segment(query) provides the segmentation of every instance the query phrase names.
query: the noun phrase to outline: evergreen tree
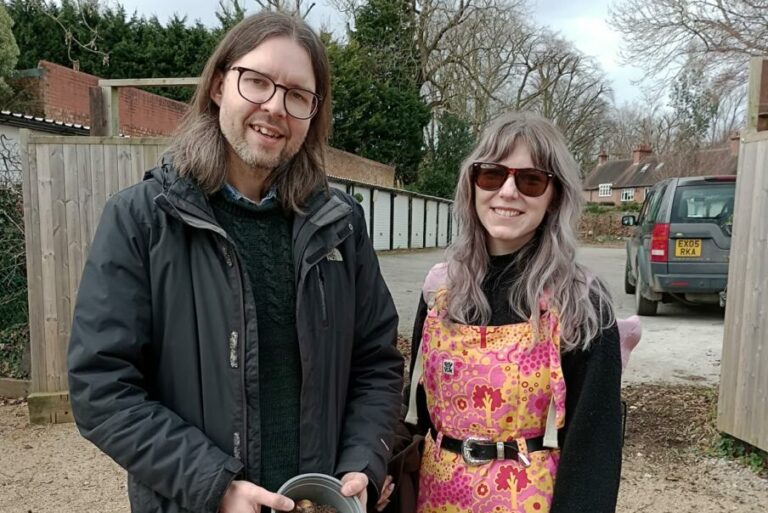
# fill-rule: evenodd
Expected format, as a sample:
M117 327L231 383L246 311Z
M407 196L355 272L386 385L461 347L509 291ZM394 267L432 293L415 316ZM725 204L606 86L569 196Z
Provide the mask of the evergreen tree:
M332 144L336 147L394 166L397 178L405 184L415 183L417 176L417 169L423 153L423 130L429 119L429 110L420 97L414 46L413 17L408 3L402 0L368 0L357 12L355 30L349 32L347 45L328 41L329 57L331 61L334 102L334 128Z
M4 105L11 97L13 92L10 86L6 83L5 79L14 71L19 54L19 49L12 31L13 21L6 10L4 5L0 2L0 105Z
M36 67L40 60L47 60L107 79L129 78L186 77L199 75L207 59L221 35L221 31L209 29L200 23L188 24L185 17L174 16L164 27L155 16L148 19L134 12L129 18L124 7L118 4L113 8L103 6L96 0L81 1L63 0L58 4L44 0L10 0L6 6L15 22L14 33L22 51L17 66L22 69ZM149 91L183 101L189 100L193 91L189 88L154 88ZM40 33L50 37L39 37Z
M418 192L444 198L453 198L458 179L461 164L471 151L475 143L469 123L454 114L444 112L437 118L438 127L435 139L423 161L419 173L418 180L414 188Z

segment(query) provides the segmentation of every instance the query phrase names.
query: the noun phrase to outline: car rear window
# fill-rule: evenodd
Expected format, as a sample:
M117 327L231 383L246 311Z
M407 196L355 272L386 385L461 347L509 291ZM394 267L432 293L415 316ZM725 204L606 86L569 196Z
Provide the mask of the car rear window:
M685 223L708 222L715 222L722 224L732 222L734 205L735 183L725 183L721 184L715 184L682 186L677 189L673 203L671 218L671 222Z

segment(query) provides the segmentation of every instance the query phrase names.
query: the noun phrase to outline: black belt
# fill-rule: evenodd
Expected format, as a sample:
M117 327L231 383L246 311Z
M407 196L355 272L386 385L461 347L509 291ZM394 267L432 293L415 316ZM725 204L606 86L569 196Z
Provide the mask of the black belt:
M479 465L487 463L495 459L503 459L518 460L526 467L530 465L530 461L527 456L519 453L517 442L495 442L471 437L464 440L460 440L443 435L439 447L461 455L466 463L472 465ZM544 436L525 439L528 454L546 449L543 444ZM430 429L433 439L437 438L436 433Z

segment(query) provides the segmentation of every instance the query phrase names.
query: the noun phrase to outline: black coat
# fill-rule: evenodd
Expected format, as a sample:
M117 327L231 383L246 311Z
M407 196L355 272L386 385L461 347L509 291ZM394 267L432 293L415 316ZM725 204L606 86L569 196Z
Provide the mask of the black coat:
M247 452L250 461L259 461L259 424L246 426L244 345L258 344L254 292L232 240L216 222L206 196L189 179L180 178L168 163L147 173L144 181L111 197L105 207L81 278L68 354L70 398L79 431L129 472L129 497L134 512L216 512L227 485L243 470ZM361 207L348 194L318 191L309 202L306 215L294 215L293 230L297 331L302 365L299 472L320 472L339 476L350 471L364 471L376 487L383 481L390 452L392 432L400 406L403 360L395 346L398 318L367 233ZM248 361L248 374L253 375L257 362Z

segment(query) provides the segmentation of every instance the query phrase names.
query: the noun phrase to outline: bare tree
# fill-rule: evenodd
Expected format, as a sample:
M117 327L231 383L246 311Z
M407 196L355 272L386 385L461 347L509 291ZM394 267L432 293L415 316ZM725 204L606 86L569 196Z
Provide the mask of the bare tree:
M481 125L486 119L485 104L499 100L494 97L509 75L514 43L521 35L524 0L404 0L405 10L413 17L414 41L402 42L402 50L416 55L418 60L416 82L429 106L436 113L446 109L472 121L474 126ZM331 0L347 18L349 27L354 26L357 10L364 0Z
M604 119L609 105L610 91L605 78L595 63L572 48L572 44L556 35L531 25L527 20L525 2L520 0L404 0L404 12L413 17L414 41L402 43L402 50L418 56L418 83L422 96L432 110L433 121L426 130L435 132L441 112L450 112L469 122L476 133L491 119L508 110L534 110L555 121L569 139L572 150L582 163L594 159L597 153L597 142L605 131ZM334 0L337 7L347 15L350 25L355 24L355 13L362 0Z
M713 85L714 110L707 136L707 142L709 146L716 146L722 144L727 141L730 135L744 125L744 116L746 101L746 87L741 87L733 89L727 84L723 84L716 81Z
M626 43L622 53L625 61L643 68L647 79L655 79L658 92L666 87L671 77L680 75L687 68L696 67L707 85L714 106L714 110L705 141L707 145L717 144L727 139L728 134L742 124L746 91L748 58L768 54L768 0L621 0L610 12L609 22L623 35Z
M304 0L255 0L258 5L264 10L276 11L289 13L297 15L305 19L317 3L311 2L308 6L304 5Z
M626 61L645 68L649 75L658 74L666 75L669 70L673 71L690 59L701 62L705 72L715 75L732 76L742 82L746 71L745 63L749 57L768 54L768 0L622 0L610 9L609 22L624 36L626 43L623 54Z
M607 130L601 141L601 148L611 158L625 159L630 158L634 147L639 144L648 144L655 154L665 154L672 151L674 138L679 122L672 111L665 109L657 103L647 98L645 102L625 105L612 109L607 120Z
M10 139L4 134L0 134L0 190L4 190L14 185L19 185L21 182L21 159L19 151L18 143Z
M98 0L71 0L74 7L79 15L78 25L80 25L86 36L81 38L75 32L73 27L69 25L63 19L64 15L63 11L56 15L52 14L49 9L41 8L40 12L54 21L60 28L63 31L64 43L67 49L67 56L74 70L80 70L80 60L72 57L72 49L77 49L100 56L102 61L105 66L109 64L109 52L104 51L99 48L99 43L101 39L97 29L89 24L88 17L93 13L98 12L101 8Z
M604 75L595 62L572 48L571 43L543 30L538 37L531 40L533 47L524 53L524 73L516 77L515 92L509 107L516 109L533 110L554 121L567 138L570 148L579 162L590 168L598 151L598 142L607 130L606 118L609 110L612 92Z
M534 37L532 30L523 23L519 14L513 10L498 8L492 5L487 5L472 12L465 21L445 34L441 43L432 50L430 58L425 62L423 75L425 79L423 91L433 109L450 111L471 122L476 130L483 125L496 113L509 106L508 92L510 85L521 71L519 55L528 40Z

